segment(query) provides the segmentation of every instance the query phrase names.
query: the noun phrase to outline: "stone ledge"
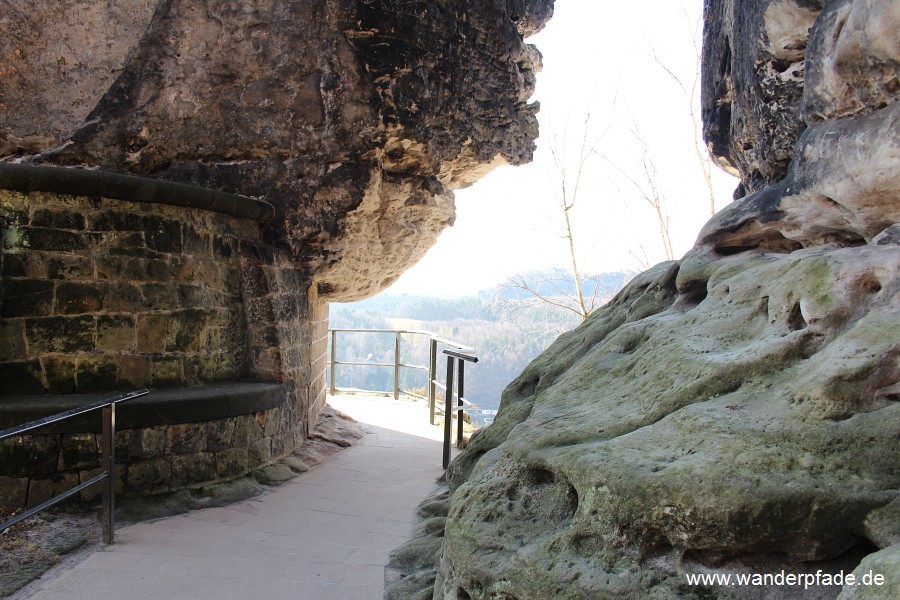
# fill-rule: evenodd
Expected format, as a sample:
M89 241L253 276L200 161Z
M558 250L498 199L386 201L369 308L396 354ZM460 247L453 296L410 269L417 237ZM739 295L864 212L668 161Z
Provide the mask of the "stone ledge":
M267 410L282 405L284 397L282 384L269 382L236 382L196 387L153 390L146 396L118 405L116 413L117 429L128 429L185 423L208 422ZM97 401L115 396L118 392L101 392L88 394L0 396L0 429L8 428ZM35 431L36 434L82 432L98 432L100 428L99 410L96 414L86 414Z
M268 222L274 216L274 209L271 204L257 199L203 187L125 174L85 169L50 166L39 166L0 162L0 188L27 192L36 191L86 196L95 196L142 203L159 203L218 212L241 218L251 219L260 222Z

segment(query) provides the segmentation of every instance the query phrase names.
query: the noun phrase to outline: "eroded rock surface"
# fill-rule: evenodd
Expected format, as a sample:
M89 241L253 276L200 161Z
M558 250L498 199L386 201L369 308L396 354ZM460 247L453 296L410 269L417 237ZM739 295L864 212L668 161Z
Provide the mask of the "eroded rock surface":
M708 264L703 287L677 264L664 265L634 282L617 300L591 317L586 325L564 336L508 388L497 424L478 437L450 473L455 490L445 546L445 595L458 588L496 591L511 580L513 598L589 598L598 593L692 597L682 574L707 569L749 571L794 565L827 569L875 542L866 533L866 519L897 497L900 456L895 442L900 424L898 393L900 247L875 244L852 248L818 248L781 257L760 255ZM645 304L654 314L628 314L635 303ZM484 548L491 560L470 548Z
M705 139L722 166L742 176L741 194L757 191L785 178L799 134L811 123L875 111L895 101L900 93L897 71L898 43L895 28L899 10L896 3L879 0L733 0L706 3L703 61L703 115Z
M694 248L682 260L659 265L643 274L576 330L563 335L505 390L495 424L476 435L448 472L452 497L433 598L528 600L543 598L787 598L892 597L892 588L690 586L687 573L863 572L874 569L896 582L900 491L900 143L898 136L898 4L889 0L818 2L795 0L710 0L706 5L705 91L706 132L712 149L739 172L748 195L716 215L703 229Z
M536 106L528 103L541 57L522 38L540 28L552 13L552 0L408 2L404 0L263 0L212 2L201 0L131 0L100 9L93 0L40 1L2 0L0 9L0 152L37 163L93 167L190 183L267 199L278 212L268 231L268 240L285 246L306 266L326 300L353 300L382 290L419 259L454 218L453 190L469 184L498 164L518 164L530 160L537 131Z
M264 480L277 480L288 473L270 464L319 443L311 427L325 406L328 301L357 299L379 292L417 261L455 218L453 193L498 165L530 161L537 132L536 105L529 103L541 55L523 40L551 16L553 0L438 0L427 2L399 0L0 0L0 393L6 413L34 403L14 395L53 394L40 408L48 414L69 395L129 389L221 386L229 400L192 413L177 392L159 422L133 422L120 461L125 494L178 492L260 471ZM87 477L89 463L55 459L68 434L52 433L6 446L42 448L50 462L0 461L0 504L31 507ZM276 385L261 396L229 396L236 381L249 379ZM88 453L93 432L85 431L78 444Z

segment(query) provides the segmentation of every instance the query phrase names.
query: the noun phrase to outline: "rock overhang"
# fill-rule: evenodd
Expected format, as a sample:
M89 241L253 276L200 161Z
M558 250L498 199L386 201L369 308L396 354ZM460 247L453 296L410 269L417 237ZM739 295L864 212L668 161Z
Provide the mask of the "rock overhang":
M126 493L151 494L232 478L300 449L325 402L328 301L358 299L383 289L417 260L455 218L453 190L470 184L495 166L530 161L537 133L536 104L529 104L541 55L523 41L552 15L552 0L409 2L405 0L223 0L126 0L110 5L84 0L65 2L11 0L0 17L0 158L11 165L0 173L0 257L3 281L0 287L0 402L29 403L21 394L49 394L48 402L65 404L83 394L147 386L178 398L200 385L228 386L245 379L272 383L277 403L243 406L237 415L207 409L218 397L194 406L191 426L138 423L123 431L141 443L122 459ZM15 488L9 497L36 501L50 479L82 477L70 464L35 469L18 459L3 465L2 487ZM34 441L51 450L69 442L50 431ZM191 434L190 448L177 441Z
M64 13L53 13L53 2L12 9L7 19L8 35L0 51L11 68L3 79L5 108L0 125L4 152L33 162L96 168L188 183L264 199L275 207L276 217L266 229L267 241L287 248L328 300L354 300L379 291L420 258L454 217L452 190L470 184L496 165L529 162L537 135L536 105L528 103L540 57L523 38L540 29L552 13L552 0L516 0L488 5L470 1L422 3L396 1L325 0L309 3L267 0L207 6L198 0L134 0L106 14L83 1ZM52 21L65 39L36 43L25 34L45 26ZM62 101L76 79L75 101ZM128 27L120 26L130 10L134 14ZM377 214L378 226L367 222Z

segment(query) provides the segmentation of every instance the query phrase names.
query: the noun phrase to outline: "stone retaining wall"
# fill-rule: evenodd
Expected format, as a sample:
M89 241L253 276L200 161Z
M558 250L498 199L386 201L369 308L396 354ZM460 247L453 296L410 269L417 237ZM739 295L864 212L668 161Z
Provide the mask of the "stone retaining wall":
M170 410L165 423L124 429L117 434L120 490L127 494L150 494L194 487L239 476L293 452L302 445L325 400L325 364L328 312L306 275L286 253L264 243L257 221L194 208L53 193L0 190L0 225L2 232L0 307L0 413L24 394L74 395L148 387L152 390L193 389L203 385L247 380L279 382L281 401L274 407L205 421ZM31 507L57 492L94 475L98 471L97 434L83 431L24 436L0 444L0 504Z
M278 418L271 418L276 409L209 422L158 426L118 431L116 436L117 492L127 495L147 495L201 487L205 485L246 475L251 469L272 462L271 445L280 432ZM84 432L19 436L0 446L0 506L17 507L33 507L66 490L86 481L100 472L99 453L100 434ZM90 501L99 498L100 488L98 484L82 492L81 500Z
M3 286L0 307L0 393L82 393L96 390L196 384L240 378L246 374L245 324L238 245L259 242L258 225L253 221L179 207L34 192L27 194L0 190L0 216L5 220L2 260Z

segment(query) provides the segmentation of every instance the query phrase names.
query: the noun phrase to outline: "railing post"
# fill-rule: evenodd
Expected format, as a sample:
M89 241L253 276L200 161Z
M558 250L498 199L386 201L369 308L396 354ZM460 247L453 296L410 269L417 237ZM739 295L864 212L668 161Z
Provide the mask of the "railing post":
M331 330L331 353L330 376L330 392L333 397L336 392L335 374L336 368L336 348L337 330Z
M453 411L452 403L453 391L453 385L454 357L448 355L447 362L447 377L444 416L444 429L443 452L443 457L442 461L443 469L447 470L450 460L450 448Z
M101 461L101 468L107 473L102 485L102 513L101 517L102 523L103 539L106 544L112 544L114 540L115 510L115 485L116 481L115 464L115 403L112 403L102 409Z
M394 398L399 400L400 390L400 365L401 343L401 334L398 330L395 334L395 345L394 368Z
M112 398L87 404L14 427L0 430L0 441L55 423L80 415L101 410L101 436L100 440L101 472L85 481L5 521L0 523L0 532L99 483L103 483L101 518L104 541L108 544L113 543L114 535L115 502L114 495L116 481L114 452L115 444L115 404L148 394L149 390L144 389L123 394Z
M465 361L459 359L458 364L458 383L457 388L458 402L457 425L457 447L461 448L463 437L464 412L463 408L464 390L464 369Z
M431 426L435 424L435 418L436 384L435 384L437 373L437 340L431 337L430 342L429 367L428 396L428 400Z

